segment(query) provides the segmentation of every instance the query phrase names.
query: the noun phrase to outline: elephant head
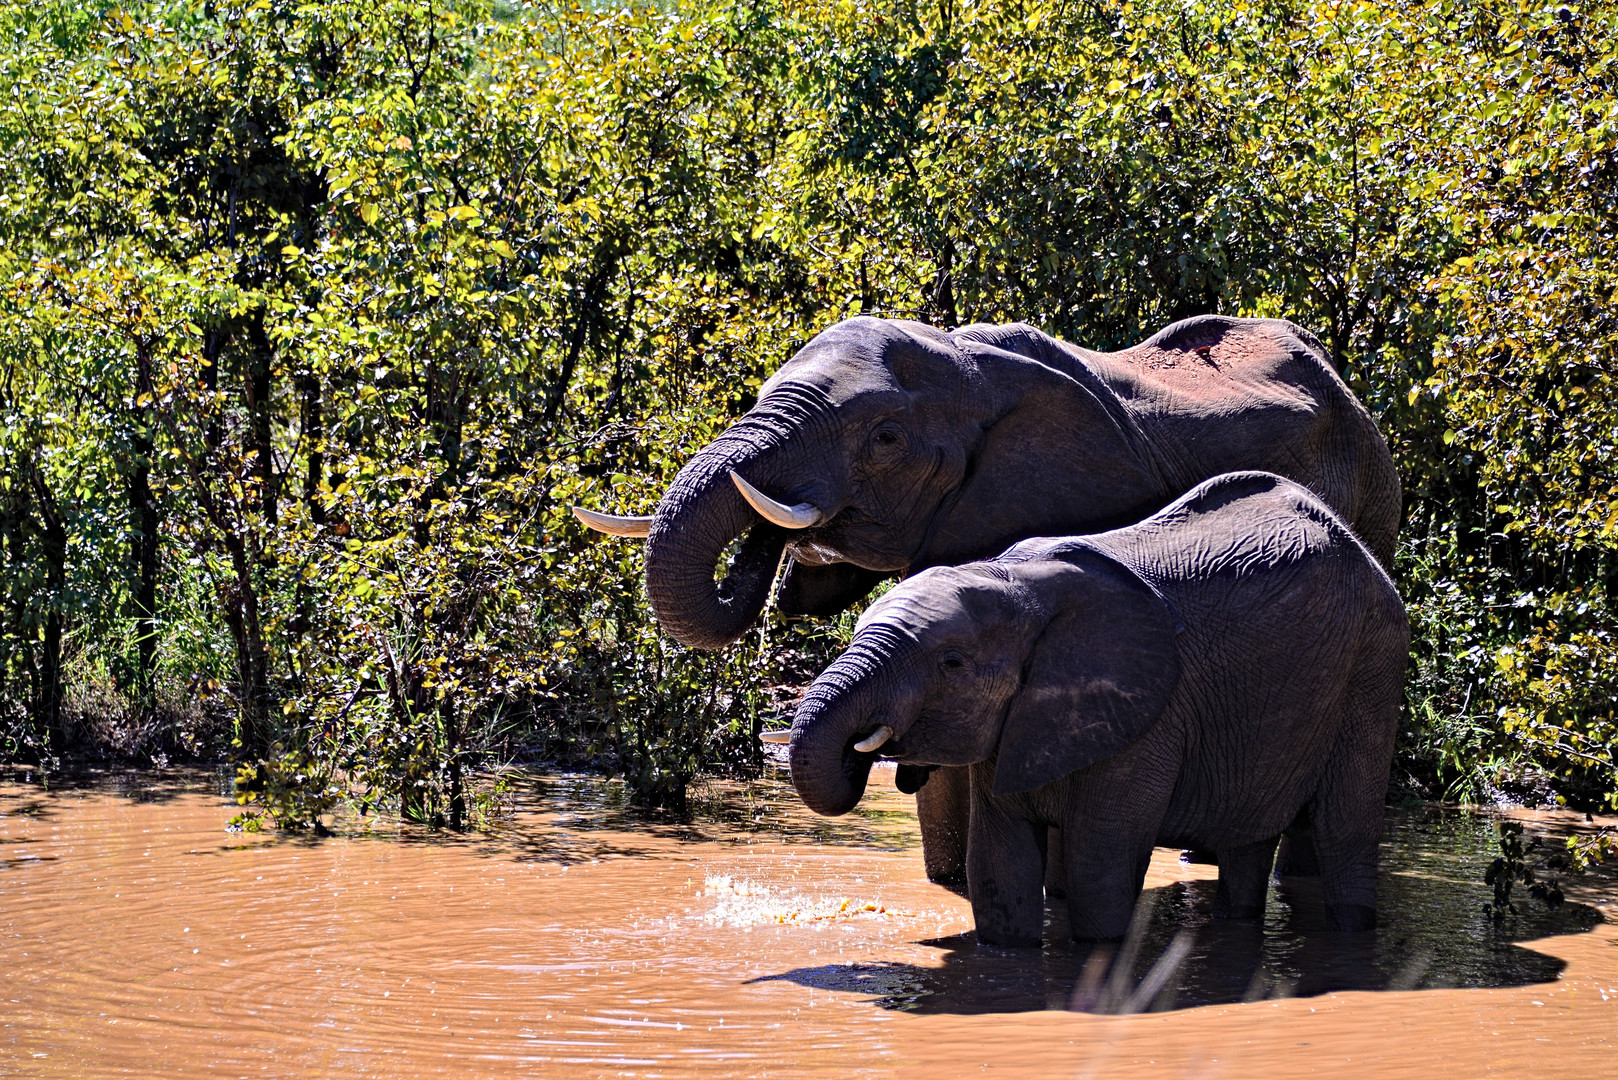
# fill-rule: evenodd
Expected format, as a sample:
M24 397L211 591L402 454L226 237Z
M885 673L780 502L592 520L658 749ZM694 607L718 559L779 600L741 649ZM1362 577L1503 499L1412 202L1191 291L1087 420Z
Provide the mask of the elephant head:
M1161 596L1131 570L1080 542L1039 540L1020 544L1000 559L922 572L894 589L864 613L849 648L812 684L796 713L789 738L792 782L810 808L827 816L846 813L862 796L870 767L879 756L910 765L968 765L995 757L994 794L1029 791L1113 755L1153 727L1180 677L1175 617Z
M1109 390L1069 355L1037 357L1009 350L1019 341L1043 339L1029 328L968 327L952 334L918 323L860 317L843 322L816 336L763 386L756 406L684 465L651 517L621 518L575 510L592 528L646 538L646 588L657 621L677 640L696 647L720 648L742 635L763 609L784 549L792 558L781 592L783 611L802 614L832 614L865 594L883 575L994 554L1021 537L1134 519L1143 503L1164 497ZM740 537L722 577L715 567Z

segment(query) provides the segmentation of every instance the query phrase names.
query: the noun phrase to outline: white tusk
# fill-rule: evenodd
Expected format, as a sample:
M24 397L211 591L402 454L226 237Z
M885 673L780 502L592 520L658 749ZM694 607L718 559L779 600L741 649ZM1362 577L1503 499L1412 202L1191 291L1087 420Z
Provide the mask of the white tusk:
M786 744L790 742L791 734L790 729L760 732L759 738L762 742L772 744Z
M732 470L730 476L750 506L770 522L786 529L804 529L818 524L822 516L820 510L808 502L789 507L772 499L765 495Z
M618 516L605 514L574 506L571 510L579 520L591 529L612 535L643 538L648 535L653 520L652 516Z
M865 739L855 744L854 749L864 753L874 752L887 742L893 736L893 729L886 724L880 726L870 735Z

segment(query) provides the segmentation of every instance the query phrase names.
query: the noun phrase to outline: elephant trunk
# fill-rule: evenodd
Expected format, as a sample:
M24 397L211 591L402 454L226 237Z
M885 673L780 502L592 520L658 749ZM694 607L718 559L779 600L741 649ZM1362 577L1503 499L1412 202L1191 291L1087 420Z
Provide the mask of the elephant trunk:
M647 593L656 619L664 630L685 645L707 649L723 648L741 636L762 611L790 533L763 520L748 504L729 475L733 469L762 484L772 478L756 476L771 447L738 424L686 464L661 501L648 532L645 559ZM746 534L723 579L715 580L716 562L731 544Z
M856 744L869 740L884 725L902 731L908 724L905 689L891 676L893 657L856 644L816 678L795 714L788 757L793 785L811 811L832 817L849 812L862 797L878 747L863 752Z

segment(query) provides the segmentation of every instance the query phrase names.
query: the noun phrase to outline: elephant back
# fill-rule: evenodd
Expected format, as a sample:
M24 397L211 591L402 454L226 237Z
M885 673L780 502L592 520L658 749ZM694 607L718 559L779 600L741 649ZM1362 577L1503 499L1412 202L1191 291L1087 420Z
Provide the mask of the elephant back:
M1313 335L1286 320L1204 316L1175 323L1138 345L1115 353L1090 354L1089 361L1119 392L1159 456L1158 466L1172 488L1182 491L1211 476L1238 470L1261 469L1284 475L1313 489L1354 529L1385 567L1390 565L1401 516L1401 487L1391 453L1368 412L1346 385L1330 355Z
M1201 483L1138 524L1082 539L1138 572L1181 610L1190 623L1195 609L1218 608L1229 600L1233 611L1252 601L1237 594L1246 589L1265 590L1275 603L1296 599L1306 607L1331 599L1322 618L1332 619L1369 605L1384 616L1395 609L1402 620L1403 608L1390 577L1372 551L1325 501L1303 485L1272 473L1250 471L1224 474Z

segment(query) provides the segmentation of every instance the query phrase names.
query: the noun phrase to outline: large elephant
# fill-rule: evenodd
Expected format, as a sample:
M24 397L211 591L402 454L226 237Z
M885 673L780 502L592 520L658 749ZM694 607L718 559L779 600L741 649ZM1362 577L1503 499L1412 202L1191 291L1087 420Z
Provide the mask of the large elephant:
M865 612L848 650L815 680L796 713L790 737L791 780L811 810L841 815L857 803L874 759L970 767L969 891L980 940L1034 946L1041 940L1045 831L1061 829L1070 924L1077 938L1108 939L1125 933L1155 843L1202 847L1218 853L1217 916L1260 916L1277 839L1302 810L1313 822L1328 922L1341 930L1374 926L1377 851L1408 648L1406 613L1389 577L1341 519L1307 489L1272 474L1249 472L1213 478L1138 525L1087 537L1027 540L992 560L926 571L899 585Z
M950 333L919 323L859 317L819 334L764 385L755 407L684 465L651 517L613 517L580 508L580 518L605 531L646 537L646 591L661 627L684 644L715 649L736 640L760 614L785 549L790 556L777 599L785 614L831 615L859 599L884 577L987 557L1026 537L1087 533L1139 520L1205 478L1237 469L1267 469L1309 486L1352 525L1385 565L1390 563L1400 516L1400 484L1387 446L1314 337L1289 322L1204 316L1177 322L1137 346L1113 354L1080 349L1024 325L972 325ZM964 868L966 775L941 769L917 796L928 870L933 880L958 880ZM715 564L742 538L720 581Z

